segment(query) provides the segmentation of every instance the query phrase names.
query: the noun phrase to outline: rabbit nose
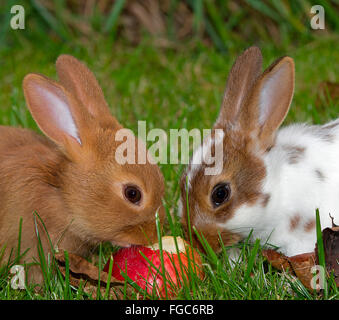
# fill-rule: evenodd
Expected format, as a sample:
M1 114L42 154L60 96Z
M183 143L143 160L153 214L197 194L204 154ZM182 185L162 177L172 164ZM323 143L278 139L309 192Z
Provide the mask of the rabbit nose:
M201 247L206 248L210 247L215 253L219 253L221 251L221 247L220 240L218 234L216 234L204 233L202 230L201 235L202 233L203 237L201 236L199 237L203 240L201 241L199 241ZM206 249L204 249L204 250L207 254ZM204 243L201 243L202 242Z
M158 240L156 224L154 223L155 224L150 224L150 225L147 229L145 237L146 238L145 241L147 241L147 245L151 245L158 242Z
M217 230L211 226L206 226L206 228L203 228L192 230L192 237L193 245L199 249L201 251L207 253L208 249L209 246L214 252L219 253L222 249L220 236L218 230ZM185 235L188 240L190 239L189 232L188 234L188 229L185 225L184 231L185 229Z
M193 246L199 250L199 251L207 253L206 246L206 242L208 243L207 246L209 245L214 251L218 251L218 247L219 246L215 246L215 241L211 241L210 237L205 233L199 230L191 228L191 234L189 231L187 225L183 225L184 237L188 242L192 241ZM221 249L220 245L219 249Z

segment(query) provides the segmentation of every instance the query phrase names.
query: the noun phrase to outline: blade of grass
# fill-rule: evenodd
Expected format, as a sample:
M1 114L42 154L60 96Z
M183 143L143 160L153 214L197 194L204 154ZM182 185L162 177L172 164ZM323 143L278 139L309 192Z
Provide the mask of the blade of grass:
M276 11L271 8L263 1L250 0L246 0L246 1L250 7L251 5L251 7L264 15L269 17L276 22L280 23L282 22L282 18L281 17Z
M196 35L200 36L202 31L203 21L203 16L204 12L203 5L203 1L201 0L194 0L193 2L192 0L192 5L194 13L193 24L193 28L196 34Z
M206 239L203 234L201 234L197 231L195 227L194 226L194 230L199 241L203 246L205 251L206 252L209 259L212 260L213 263L216 267L219 263L219 261L218 257Z
M104 297L105 300L108 300L110 295L110 286L112 274L113 264L113 258L111 254L110 258L108 274L106 289Z
M319 264L321 267L323 271L323 279L324 283L323 282L324 296L326 300L328 297L328 289L326 275L326 270L325 253L323 241L322 236L322 231L320 217L319 210L317 207L316 212L316 228L317 242L318 256Z
M179 264L181 273L183 276L184 272L183 263L181 257L178 244L176 232L175 224L169 211L165 206L166 210L167 220L170 226L170 230L172 231L172 235L174 236L174 241L177 255L178 255ZM184 286L182 287L186 288L188 287L188 283L187 282L186 277L183 277ZM177 277L178 279L178 274Z
M69 259L68 252L66 251L64 251L65 261L65 285L64 296L64 300L69 300L71 297L70 283L69 278L70 280L69 273Z
M245 281L248 281L250 277L254 264L256 258L260 245L260 239L256 239L253 249L252 249L247 263L247 267L245 275Z
M171 40L174 40L175 36L175 11L177 8L178 2L180 1L176 0L171 0L170 3L168 17L167 21L168 31L168 35Z
M115 37L116 31L118 23L118 19L124 7L126 0L116 0L113 5L111 10L108 16L107 21L104 27L104 32L110 32L111 35L114 39Z
M48 291L51 292L50 279L50 275L48 271L48 268L46 258L45 256L43 247L39 231L36 216L36 214L34 214L34 219L35 231L37 239L37 248L39 260L40 267L43 275L44 280L44 284L46 285Z
M325 258L324 247L322 237L322 233L321 224L320 220L319 209L316 209L316 227L317 241L318 253L319 263L323 268L327 267L325 265Z
M102 262L102 243L100 243L99 246L99 255L98 272L98 278L97 295L97 300L100 299L98 300L102 299L101 290L100 291L101 285L101 278Z
M166 299L168 299L168 295L166 282L167 282L165 271L164 261L162 243L162 236L160 226L160 220L158 212L156 212L156 226L158 239L160 255L161 266L162 270L161 275L162 273L164 283L165 291L165 295Z
M47 237L48 241L51 251L53 259L52 258L54 268L56 271L61 284L63 286L63 290L65 290L64 285L64 278L62 274L57 265L57 263L55 257L55 249L53 245L47 229L42 219L39 214L35 211L33 214L35 219L38 218L40 222Z
M63 26L62 26L61 22L56 19L42 4L35 0L31 0L32 7L37 11L40 16L46 23L61 39L65 40L69 40L69 36L67 32Z

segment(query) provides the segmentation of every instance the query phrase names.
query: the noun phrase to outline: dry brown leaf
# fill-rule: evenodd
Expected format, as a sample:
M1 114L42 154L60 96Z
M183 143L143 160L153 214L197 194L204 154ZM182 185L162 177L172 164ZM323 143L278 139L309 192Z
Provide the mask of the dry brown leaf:
M322 231L324 248L325 256L326 268L328 273L331 274L333 271L335 283L339 288L339 226L335 224L333 218L330 216L332 220L332 228L326 228ZM317 255L317 246L315 251Z
M83 284L83 291L89 294L95 299L97 296L97 292L99 280L99 269L94 265L89 262L83 258L71 253L68 253L69 269L69 277L71 285L79 288L81 281ZM110 292L109 297L115 299L123 299L124 295L123 292L125 283L112 277L110 283ZM101 271L100 274L100 292L103 297L105 295L108 278L108 273ZM59 268L64 277L65 276L66 270L64 253L57 253L55 257L58 263ZM131 295L133 288L127 284L127 296Z
M315 275L312 272L312 268L318 264L318 257L317 244L313 252L305 253L290 257L288 257L274 250L270 249L261 251L263 255L273 267L281 271L285 271L289 269L289 272L300 280L306 288L312 290L311 282ZM339 226L335 225L332 217L332 228L325 228L322 232L322 236L324 245L326 269L329 274L333 272L335 281L339 288Z
M326 228L323 232L323 237L325 256L326 266L327 270L329 273L334 272L334 278L337 285L338 287L339 285L339 231L336 231L330 228Z
M311 253L298 254L300 255L293 256L288 258L288 261L290 264L294 273L304 286L309 289L312 290L311 282L314 276L314 275L311 270L316 264L316 257L314 252L309 252Z
M166 27L165 26L165 22L160 9L158 1L153 0L147 0L143 2L139 2L135 1L130 4L128 8L132 14L136 16L139 21L147 30L149 32L153 35L165 34Z
M316 265L316 257L314 252L306 253L290 257L288 257L272 249L263 250L262 254L268 261L272 266L281 271L287 271L298 278L302 283L305 287L311 290L312 289L311 285L311 281L314 275L311 271L312 267Z
M279 270L284 271L291 268L287 257L280 253L276 251L271 249L267 249L262 251L263 256L268 260L273 267Z

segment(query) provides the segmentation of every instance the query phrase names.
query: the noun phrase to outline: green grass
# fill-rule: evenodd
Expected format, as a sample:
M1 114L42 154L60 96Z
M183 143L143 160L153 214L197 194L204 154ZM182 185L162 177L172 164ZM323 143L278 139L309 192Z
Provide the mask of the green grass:
M225 55L211 48L203 47L182 51L166 51L158 49L146 41L142 45L133 48L116 43L112 52L105 45L88 51L67 46L49 48L45 50L38 50L34 47L14 50L2 53L2 60L7 61L0 70L1 86L0 124L29 127L38 130L26 108L21 88L22 77L29 72L40 72L55 79L54 62L59 53L69 53L85 61L94 72L102 86L113 113L127 128L137 131L137 120L147 120L147 130L156 127L168 130L172 128L210 128L217 116L227 75L236 55L245 48L239 48L230 54ZM204 282L191 275L194 280L180 294L178 298L185 299L317 299L322 297L309 292L298 282L292 282L285 274L277 272L264 262L259 253L261 248L257 243L253 246L245 242L241 247L242 259L231 269L226 248L218 256L211 250L203 257L206 276ZM338 81L336 72L338 66L339 54L335 49L338 39L333 37L318 40L303 46L280 52L268 45L263 47L264 65L268 66L278 56L288 54L296 60L296 91L292 106L286 122L303 121L318 123L334 118L338 115L339 107L336 103L318 111L314 106L318 83L324 80ZM71 287L69 283L51 272L52 268L51 261L45 261L41 254L45 278L45 285L42 293L36 294L31 287L24 291L12 290L7 279L9 266L0 272L0 299L91 299L80 289ZM165 230L174 235L181 235L181 228L176 215L179 192L178 183L183 167L179 165L160 165L166 180L167 188L165 202L168 217L175 217L167 223ZM107 261L111 248L105 245L98 252L101 267ZM338 292L330 286L326 298L338 298Z
M146 120L147 129L162 128L167 132L171 129L211 128L218 114L228 72L236 56L253 43L259 43L263 52L265 68L281 55L289 55L295 60L296 68L295 96L285 124L297 121L313 123L321 123L337 117L339 113L339 104L334 102L322 108L315 107L317 89L320 82L328 80L338 82L339 53L337 49L338 37L334 32L322 37L311 37L307 33L307 41L300 41L296 44L290 39L281 46L270 40L266 32L257 30L258 34L263 34L259 41L244 37L240 39L230 28L223 28L223 17L227 14L222 10L216 10L215 1L208 4L197 1L193 7L195 32L204 27L213 39L215 46L207 46L196 40L183 42L179 47L167 50L156 47L152 38L145 36L138 46L132 46L123 39L117 39L117 23L124 1L117 1L102 26L103 30L111 30L111 33L99 32L90 40L75 36L66 23L58 23L37 5L38 1L31 1L28 14L33 15L34 10L39 12L38 18L30 20L30 26L35 28L35 33L11 30L0 35L7 39L6 45L0 47L0 124L38 129L26 108L21 85L23 77L30 72L37 72L56 79L55 61L59 54L68 53L84 61L95 74L102 88L113 113L124 126L137 132L137 120ZM189 267L189 277L178 297L184 299L338 299L338 291L330 280L326 296L307 291L299 281L294 281L285 274L272 269L260 255L262 248L256 241L253 245L246 241L238 245L242 255L232 268L228 258L229 250L224 246L218 255L205 243L207 253L202 256L206 278L202 281L193 274L194 264ZM41 292L36 293L32 286L24 290L12 290L8 273L18 255L22 254L19 245L10 264L5 264L0 270L0 300L11 299L34 299L39 300L54 299L92 299L80 288L75 288L57 272L52 258L44 260L42 251L40 262L44 267L45 282ZM179 192L178 182L184 167L180 165L160 165L166 181L166 195L164 201L168 219L164 230L167 234L182 235L181 227L176 215ZM286 14L294 31L281 32L282 38L302 33L296 16L287 10ZM98 266L102 267L108 260L112 247L104 243L98 249ZM278 8L262 6L256 9L265 13L279 24L283 18L277 15ZM227 23L235 25L243 20L242 12ZM101 19L92 15L94 25ZM335 28L335 20L331 19L331 26ZM245 1L254 7L254 1ZM45 32L48 28L52 29L51 33ZM0 261L3 252L0 247ZM60 12L66 9L60 6ZM227 43L227 48L222 45Z

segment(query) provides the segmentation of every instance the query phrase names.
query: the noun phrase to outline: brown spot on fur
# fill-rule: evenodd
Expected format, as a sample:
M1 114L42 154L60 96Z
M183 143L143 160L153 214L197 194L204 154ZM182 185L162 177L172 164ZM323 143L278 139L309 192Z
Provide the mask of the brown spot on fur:
M290 231L294 231L298 226L300 222L301 219L299 214L297 214L291 218L290 221Z
M318 180L323 181L325 180L325 176L323 172L321 170L317 169L315 171L316 177L317 175Z
M287 151L288 155L288 163L291 164L296 164L301 161L301 160L304 156L305 151L306 149L305 147L295 146L286 145L284 148Z
M270 194L264 194L262 198L262 207L266 207L267 206L271 196Z
M333 134L327 133L325 134L324 134L321 136L322 140L326 141L324 142L333 143L335 140L335 136Z
M313 230L315 228L316 222L314 219L309 221L304 225L304 228L305 232L309 232Z
M339 124L338 120L337 122L334 122L334 123L323 126L324 129L329 129L330 130L338 126Z

